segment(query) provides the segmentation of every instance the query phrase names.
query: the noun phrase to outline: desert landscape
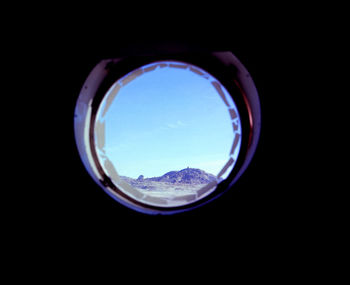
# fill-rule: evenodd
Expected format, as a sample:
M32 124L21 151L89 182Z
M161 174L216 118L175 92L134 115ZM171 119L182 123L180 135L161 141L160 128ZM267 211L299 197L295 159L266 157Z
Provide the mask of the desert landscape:
M159 177L145 178L142 174L136 179L124 176L120 178L135 188L139 190L150 192L177 192L182 195L188 192L192 193L200 189L209 183L216 180L216 176L199 169L189 167L179 171L171 171Z

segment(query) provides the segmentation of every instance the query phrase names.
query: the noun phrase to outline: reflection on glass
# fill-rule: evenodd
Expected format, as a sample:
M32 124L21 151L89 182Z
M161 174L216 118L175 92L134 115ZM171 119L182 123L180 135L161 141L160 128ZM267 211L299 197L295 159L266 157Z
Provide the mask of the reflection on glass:
M224 87L212 76L200 68L181 62L163 61L149 64L128 74L113 84L106 94L98 110L95 125L95 146L101 166L120 190L137 200L150 205L169 207L189 204L206 196L214 190L217 184L228 175L233 168L239 152L241 141L241 125L238 111L232 99Z

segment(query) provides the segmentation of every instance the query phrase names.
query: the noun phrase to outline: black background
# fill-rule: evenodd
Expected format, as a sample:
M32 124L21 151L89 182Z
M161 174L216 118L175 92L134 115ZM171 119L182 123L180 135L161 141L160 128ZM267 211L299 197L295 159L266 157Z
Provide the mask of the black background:
M239 2L182 4L177 2L149 3L128 2L131 7L125 7L120 0L108 7L95 2L80 4L76 7L54 3L36 5L30 2L16 6L12 16L5 7L1 36L3 83L11 88L2 89L2 106L5 115L3 141L8 143L2 154L11 158L2 177L2 226L3 248L9 253L2 258L13 270L10 278L47 277L51 280L79 280L97 275L98 283L106 275L112 275L113 281L118 282L121 274L130 281L139 278L143 281L184 282L191 274L197 284L199 279L218 284L233 280L243 271L244 278L276 280L304 279L303 274L322 277L330 269L328 264L341 259L327 256L339 244L335 229L346 227L337 225L345 215L334 210L346 211L337 204L346 190L330 173L338 171L338 162L328 162L331 157L344 158L336 153L347 129L343 127L338 133L334 128L341 120L331 123L344 101L343 93L332 90L340 83L338 69L331 68L329 63L336 62L346 69L344 58L336 58L341 48L336 38L343 38L342 24L330 25L334 18L347 19L331 11L329 5L323 11L314 5L273 5L250 3L244 9ZM97 187L83 167L76 149L73 130L73 118L75 102L87 75L101 58L114 57L131 50L154 49L154 42L172 48L181 45L196 45L203 49L231 50L250 72L260 95L262 112L262 128L258 148L251 164L234 188L212 203L190 212L171 216L147 216L132 211L118 204ZM330 75L338 78L327 91ZM324 265L313 270L312 266Z
M214 23L208 20L199 25L197 21L164 27L158 25L146 26L139 22L135 26L116 24L97 25L89 18L70 25L63 25L65 19L60 19L57 25L39 33L29 33L23 40L28 46L21 60L21 73L17 78L30 78L27 88L32 95L24 94L21 106L29 113L20 124L22 143L25 137L25 143L22 149L26 155L28 174L20 175L13 180L17 183L25 183L17 200L21 209L17 225L28 241L35 241L36 248L53 250L57 254L69 254L76 251L83 256L94 251L124 250L146 260L154 254L161 260L166 257L205 256L210 253L233 255L238 251L266 255L273 249L277 252L280 247L296 248L304 230L310 226L304 190L310 182L305 174L304 155L308 148L300 127L304 113L305 91L299 75L301 40L295 40L294 30L258 23L248 26L230 21ZM195 46L201 49L231 51L236 55L249 71L256 85L261 100L262 122L261 134L256 153L249 167L232 189L213 202L189 212L168 216L151 216L135 212L117 203L100 189L89 176L80 160L74 140L73 119L75 104L81 88L90 71L101 59L119 56L131 51L136 53L148 49L153 50L160 46L175 50L179 47Z
M180 233L187 230L192 231L198 227L204 231L213 232L217 230L228 232L240 227L259 230L274 230L286 223L293 213L288 211L293 190L289 189L292 177L290 156L293 151L292 140L297 141L290 126L288 90L280 83L281 69L275 64L283 58L276 58L281 52L277 47L261 42L237 40L233 42L214 43L210 40L182 40L128 41L121 38L112 41L111 47L107 48L99 47L91 52L85 50L85 44L80 43L53 62L49 72L53 71L50 83L54 85L47 94L49 117L51 121L44 132L50 139L45 146L50 161L45 167L44 174L49 169L48 176L55 187L59 186L55 193L48 187L46 195L49 200L47 206L53 216L55 222L74 231L103 228L112 231L117 228L145 231L150 235L160 235L163 230ZM190 45L217 50L231 50L246 66L255 82L261 99L262 115L262 127L259 145L251 165L233 189L214 202L199 209L187 213L163 217L148 216L134 212L118 204L105 194L92 180L84 169L76 149L73 133L73 112L78 94L83 83L88 74L100 58L122 54L128 49L140 50L154 48L161 45L176 49L178 45Z

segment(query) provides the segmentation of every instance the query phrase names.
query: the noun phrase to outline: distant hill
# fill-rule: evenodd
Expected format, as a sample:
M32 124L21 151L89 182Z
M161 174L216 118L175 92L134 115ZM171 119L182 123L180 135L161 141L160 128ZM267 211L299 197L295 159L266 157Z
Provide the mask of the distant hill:
M179 171L170 171L159 177L145 178L142 174L136 179L130 178L125 176L121 176L121 180L122 179L134 187L141 189L153 190L163 188L176 187L173 189L194 189L202 187L204 185L216 180L217 177L202 170L193 168L187 168Z
M193 168L185 168L185 169L178 171L171 171L167 173L162 176L145 179L146 180L161 182L173 183L190 184L202 184L209 183L212 181L217 180L215 176L204 171L199 169Z

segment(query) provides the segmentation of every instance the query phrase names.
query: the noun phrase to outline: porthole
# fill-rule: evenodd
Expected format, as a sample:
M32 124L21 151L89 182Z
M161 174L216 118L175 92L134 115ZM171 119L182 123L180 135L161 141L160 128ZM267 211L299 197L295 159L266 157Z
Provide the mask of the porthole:
M231 188L250 162L256 146L260 130L260 108L258 96L253 81L244 67L231 53L216 53L207 56L208 60L193 55L168 58L149 57L103 60L94 68L85 82L77 101L75 113L75 136L79 152L85 167L94 180L114 199L124 205L141 212L151 214L170 214L189 210L209 202Z

